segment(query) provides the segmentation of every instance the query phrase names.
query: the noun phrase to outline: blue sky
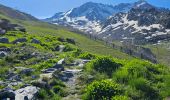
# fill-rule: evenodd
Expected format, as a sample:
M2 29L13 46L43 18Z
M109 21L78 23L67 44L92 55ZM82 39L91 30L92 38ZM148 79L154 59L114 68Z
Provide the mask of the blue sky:
M58 12L66 11L72 8L77 7L81 5L86 2L92 1L93 2L97 2L106 4L110 4L114 5L119 3L134 2L138 0L0 0L0 4L2 4L19 10L30 14L38 18L42 18L49 17ZM146 0L150 3L157 6L162 7L170 8L170 0Z

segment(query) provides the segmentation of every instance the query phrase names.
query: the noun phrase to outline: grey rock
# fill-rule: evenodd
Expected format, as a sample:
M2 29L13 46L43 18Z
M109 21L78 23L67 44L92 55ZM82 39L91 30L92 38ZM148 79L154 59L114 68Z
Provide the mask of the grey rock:
M19 73L24 74L30 74L35 70L31 68L26 68L24 69Z
M0 43L9 43L9 42L8 38L2 37L0 37Z
M74 44L76 43L74 39L68 38L65 40L69 43Z
M40 44L41 42L40 41L36 39L32 39L31 43Z
M6 34L6 30L2 29L0 29L0 35L5 35Z
M28 100L32 100L36 98L35 97L39 90L40 89L34 86L27 86L27 87L19 89L15 91L15 99L18 100L26 100L24 99Z
M56 47L55 50L61 52L63 52L65 48L65 45L60 45Z
M47 69L42 70L43 73L53 73L58 70L55 68L49 68Z
M4 48L0 48L0 51L9 52L12 50L9 48L2 47Z
M64 71L64 67L60 64L56 64L52 67L60 71Z
M65 63L65 59L64 58L60 60L56 63L60 65L66 64Z
M17 40L13 41L13 44L25 42L27 42L27 39L25 38L18 38L20 39L15 39Z
M6 88L0 91L0 97L2 100L5 99L9 98L11 100L15 100L15 95L14 91L10 88Z
M17 81L21 81L21 79L20 75L18 75L15 73L10 73L8 74L7 75L7 79L11 81L16 80Z
M2 51L0 51L0 57L4 57L8 54L6 52Z

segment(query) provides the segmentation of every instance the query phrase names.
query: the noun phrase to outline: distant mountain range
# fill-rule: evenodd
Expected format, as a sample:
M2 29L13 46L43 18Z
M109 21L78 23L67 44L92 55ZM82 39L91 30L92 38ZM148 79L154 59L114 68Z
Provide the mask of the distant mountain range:
M170 10L163 8L156 7L143 0L133 3L123 3L116 5L116 6L103 4L90 2L86 3L79 7L72 9L67 12L63 12L57 13L53 16L49 18L43 20L58 25L68 26L79 30L82 31L87 34L91 34L108 41L116 40L125 41L123 40L133 39L135 44L155 43L170 39Z

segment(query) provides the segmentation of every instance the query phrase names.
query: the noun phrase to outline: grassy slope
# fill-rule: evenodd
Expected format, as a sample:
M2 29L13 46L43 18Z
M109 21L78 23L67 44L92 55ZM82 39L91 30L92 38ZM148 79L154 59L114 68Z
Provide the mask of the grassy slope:
M164 44L156 45L148 45L145 47L149 47L157 57L158 61L163 64L168 65L170 65L169 60L170 62L170 49L167 49L170 47L170 43L162 43Z
M39 35L49 35L49 34L54 36L58 36L66 38L74 38L76 41L79 48L85 51L90 52L95 54L106 55L114 56L114 57L126 59L131 59L132 57L117 50L115 50L111 48L106 46L100 41L96 41L92 40L87 37L83 36L84 35L74 33L69 31L68 30L57 26L42 22L35 21L31 21L15 20L2 15L0 15L1 18L6 18L10 20L11 22L16 23L17 23L24 26L30 34L35 34L35 33Z

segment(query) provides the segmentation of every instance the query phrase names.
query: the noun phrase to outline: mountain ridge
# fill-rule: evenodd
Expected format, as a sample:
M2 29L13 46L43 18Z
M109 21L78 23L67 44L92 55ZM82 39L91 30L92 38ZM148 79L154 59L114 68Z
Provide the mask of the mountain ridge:
M109 5L107 5L109 7L113 8L112 14L111 14L106 17L102 17L101 10L100 11L95 9L93 14L89 13L88 9L85 9L85 10L87 14L81 15L83 13L78 13L77 11L81 12L82 8L94 8L102 8L106 10L108 10L107 9L106 5L107 4L94 3L90 2L86 3L79 7L68 11L69 12L56 14L57 17L54 16L47 20L46 21L54 24L66 26L70 26L73 28L77 29L86 33L87 34L91 34L95 35L100 38L105 40L109 40L116 39L123 40L126 38L136 38L136 40L142 40L143 38L143 41L138 41L135 43L139 44L143 44L145 42L144 41L151 42L155 43L161 41L159 40L169 39L169 35L157 37L159 38L158 40L156 36L157 41L154 39L152 39L152 35L160 35L164 34L169 32L169 22L168 20L170 15L169 14L170 10L164 8L160 8L150 4L147 1L143 0L139 0L138 2L132 3L121 3L115 6ZM143 33L141 36L141 34L133 35L133 37L131 33L136 33L138 32ZM100 19L98 18L95 19L95 16L100 16ZM125 28L119 28L120 24L121 23L122 23L121 26ZM150 35L147 35L143 36L144 33L148 34ZM103 6L104 4L104 7L100 7L101 5ZM127 23L125 23L125 18L126 20ZM153 32L155 32L158 31L156 34ZM120 21L124 21L124 23L123 23ZM122 35L126 35L124 36L122 38ZM115 23L117 22L121 22L120 23ZM124 30L124 29L128 29L129 30ZM111 18L113 19L111 22ZM76 9L76 11L73 10ZM126 27L129 26L129 28ZM92 15L94 16L89 16ZM162 16L163 18L160 17ZM110 23L113 22L112 24Z

